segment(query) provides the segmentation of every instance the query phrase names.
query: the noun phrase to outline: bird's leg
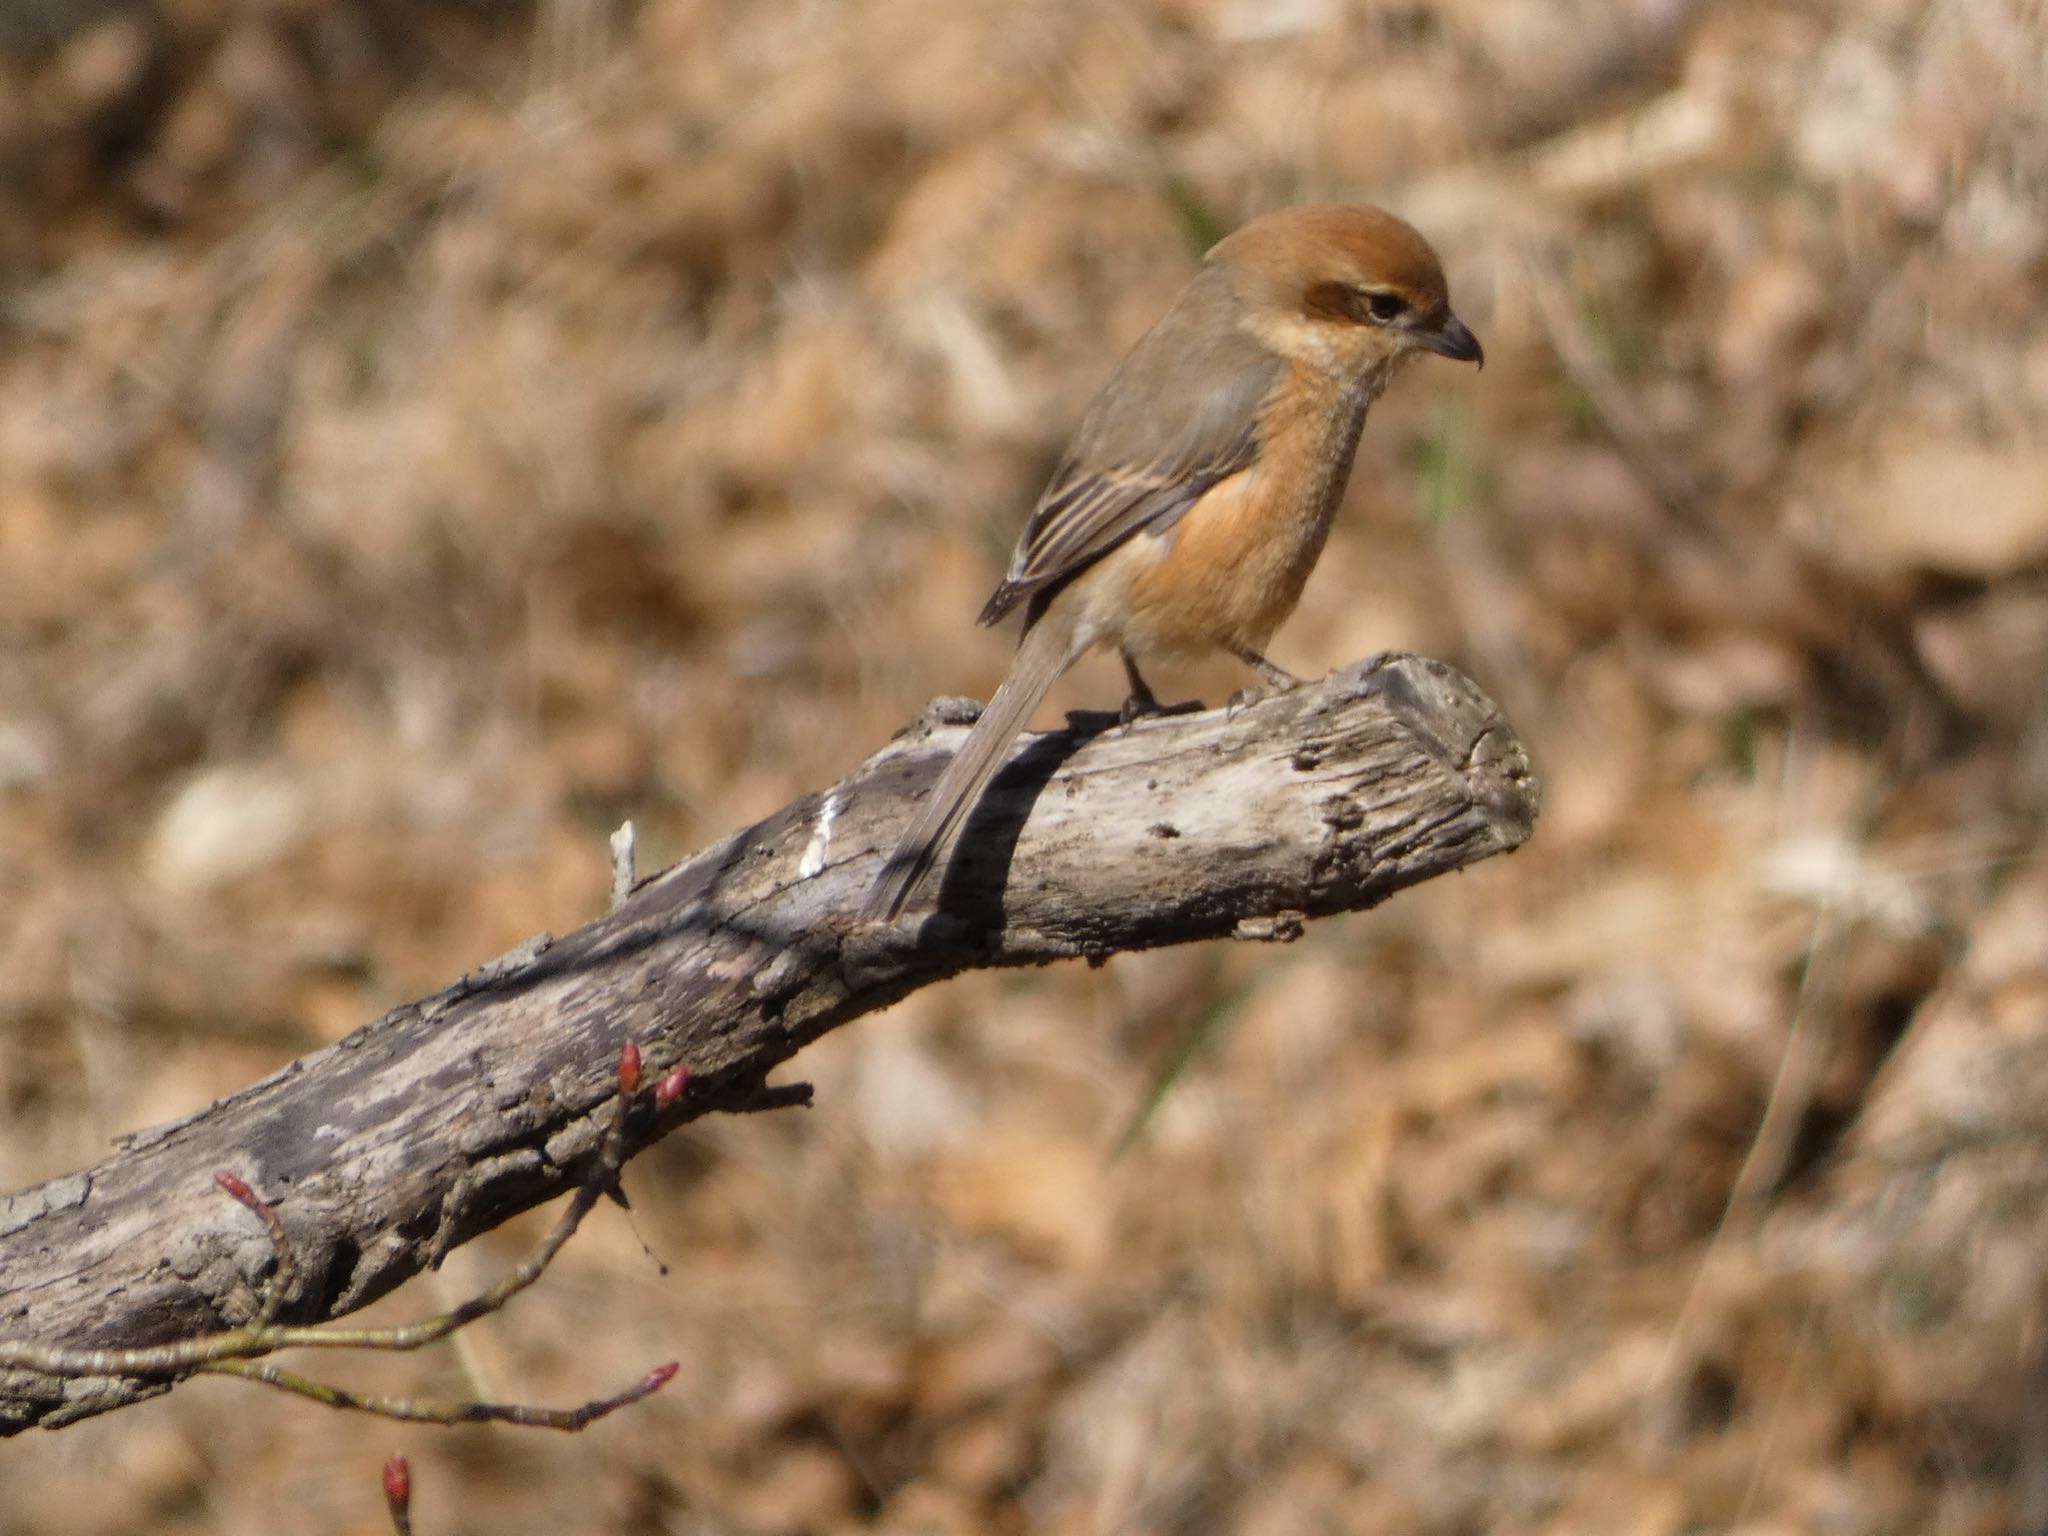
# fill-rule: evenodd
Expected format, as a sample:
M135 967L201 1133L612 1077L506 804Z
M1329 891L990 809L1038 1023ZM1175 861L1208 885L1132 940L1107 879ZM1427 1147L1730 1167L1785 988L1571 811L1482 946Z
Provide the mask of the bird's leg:
M1242 689L1233 694L1226 707L1231 714L1275 693L1284 693L1301 686L1302 680L1271 662L1260 653L1248 647L1230 646L1230 652L1260 675L1265 686Z
M1170 705L1161 704L1139 671L1134 657L1126 650L1119 651L1127 677L1129 693L1121 708L1119 716L1120 724L1128 725L1140 718L1154 714L1175 714L1199 711L1203 707L1198 699Z
M1126 650L1121 650L1120 655L1129 686L1129 693L1120 710L1120 723L1127 725L1140 717L1157 712L1160 707L1156 697L1142 676L1132 655Z
M1301 679L1279 667L1258 652L1248 647L1233 647L1232 653L1258 674L1271 690L1278 692L1289 691L1301 685Z

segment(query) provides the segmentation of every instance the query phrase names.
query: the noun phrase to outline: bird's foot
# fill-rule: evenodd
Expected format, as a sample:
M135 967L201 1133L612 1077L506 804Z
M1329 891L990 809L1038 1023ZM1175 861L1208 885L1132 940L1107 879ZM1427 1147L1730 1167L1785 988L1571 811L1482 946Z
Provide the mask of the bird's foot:
M1121 656L1130 691L1119 712L1119 724L1128 726L1137 720L1150 715L1168 715L1201 711L1203 707L1199 700L1191 700L1171 705L1162 705L1140 672L1135 659L1128 650L1123 650Z
M1134 693L1125 700L1119 712L1119 725L1128 726L1138 720L1151 716L1169 716L1199 712L1205 707L1200 699L1191 699L1169 704L1162 704L1148 690L1142 697Z
M1273 663L1260 653L1248 648L1234 648L1234 654L1261 677L1270 692L1286 692L1301 686L1303 680Z
M1227 701L1225 708L1226 719L1234 718L1240 712L1283 690L1262 686L1249 686L1236 690Z

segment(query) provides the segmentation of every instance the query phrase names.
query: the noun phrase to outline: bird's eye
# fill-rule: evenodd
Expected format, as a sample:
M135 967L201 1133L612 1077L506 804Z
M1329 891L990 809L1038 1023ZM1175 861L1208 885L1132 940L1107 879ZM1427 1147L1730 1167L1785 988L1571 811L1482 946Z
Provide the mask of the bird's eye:
M1365 305L1373 321L1383 324L1397 320L1408 308L1406 301L1396 293L1385 291L1370 291L1365 296Z

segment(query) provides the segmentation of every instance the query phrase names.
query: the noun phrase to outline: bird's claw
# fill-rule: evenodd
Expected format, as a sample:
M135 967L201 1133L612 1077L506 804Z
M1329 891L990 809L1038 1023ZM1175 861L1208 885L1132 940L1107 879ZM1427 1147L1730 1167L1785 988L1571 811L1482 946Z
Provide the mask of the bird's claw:
M1287 693L1303 686L1303 680L1268 661L1255 653L1242 653L1242 659L1255 670L1262 680L1261 684L1240 689L1233 694L1227 706L1227 716L1233 716L1241 710L1270 697Z
M1191 699L1164 705L1148 694L1142 699L1133 694L1125 700L1119 712L1119 724L1127 727L1138 720L1152 716L1170 716L1200 712L1205 707L1200 699Z

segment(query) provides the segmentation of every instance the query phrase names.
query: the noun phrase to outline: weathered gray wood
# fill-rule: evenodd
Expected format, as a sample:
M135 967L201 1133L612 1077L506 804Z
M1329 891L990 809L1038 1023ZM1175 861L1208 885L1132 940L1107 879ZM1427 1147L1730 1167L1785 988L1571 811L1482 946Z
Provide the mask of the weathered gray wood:
M392 1289L454 1244L571 1185L593 1151L624 1038L641 1041L649 1080L679 1062L692 1067L692 1088L675 1114L631 1127L636 1149L695 1114L799 1101L808 1090L766 1088L768 1073L822 1033L953 973L1223 937L1289 939L1311 918L1371 906L1406 886L1518 846L1530 833L1540 797L1523 749L1490 701L1443 664L1396 653L1247 707L1112 726L1102 719L1023 741L973 817L944 879L893 928L856 928L850 918L881 858L961 734L945 705L845 779L643 883L613 912L558 940L543 939L176 1124L131 1136L100 1165L0 1200L0 1338L106 1349L153 1344L248 1320L273 1258L259 1225L212 1184L216 1166L237 1171L280 1211L303 1277L281 1320L311 1321L344 1313ZM64 1423L162 1391L166 1384L0 1369L0 1433Z

